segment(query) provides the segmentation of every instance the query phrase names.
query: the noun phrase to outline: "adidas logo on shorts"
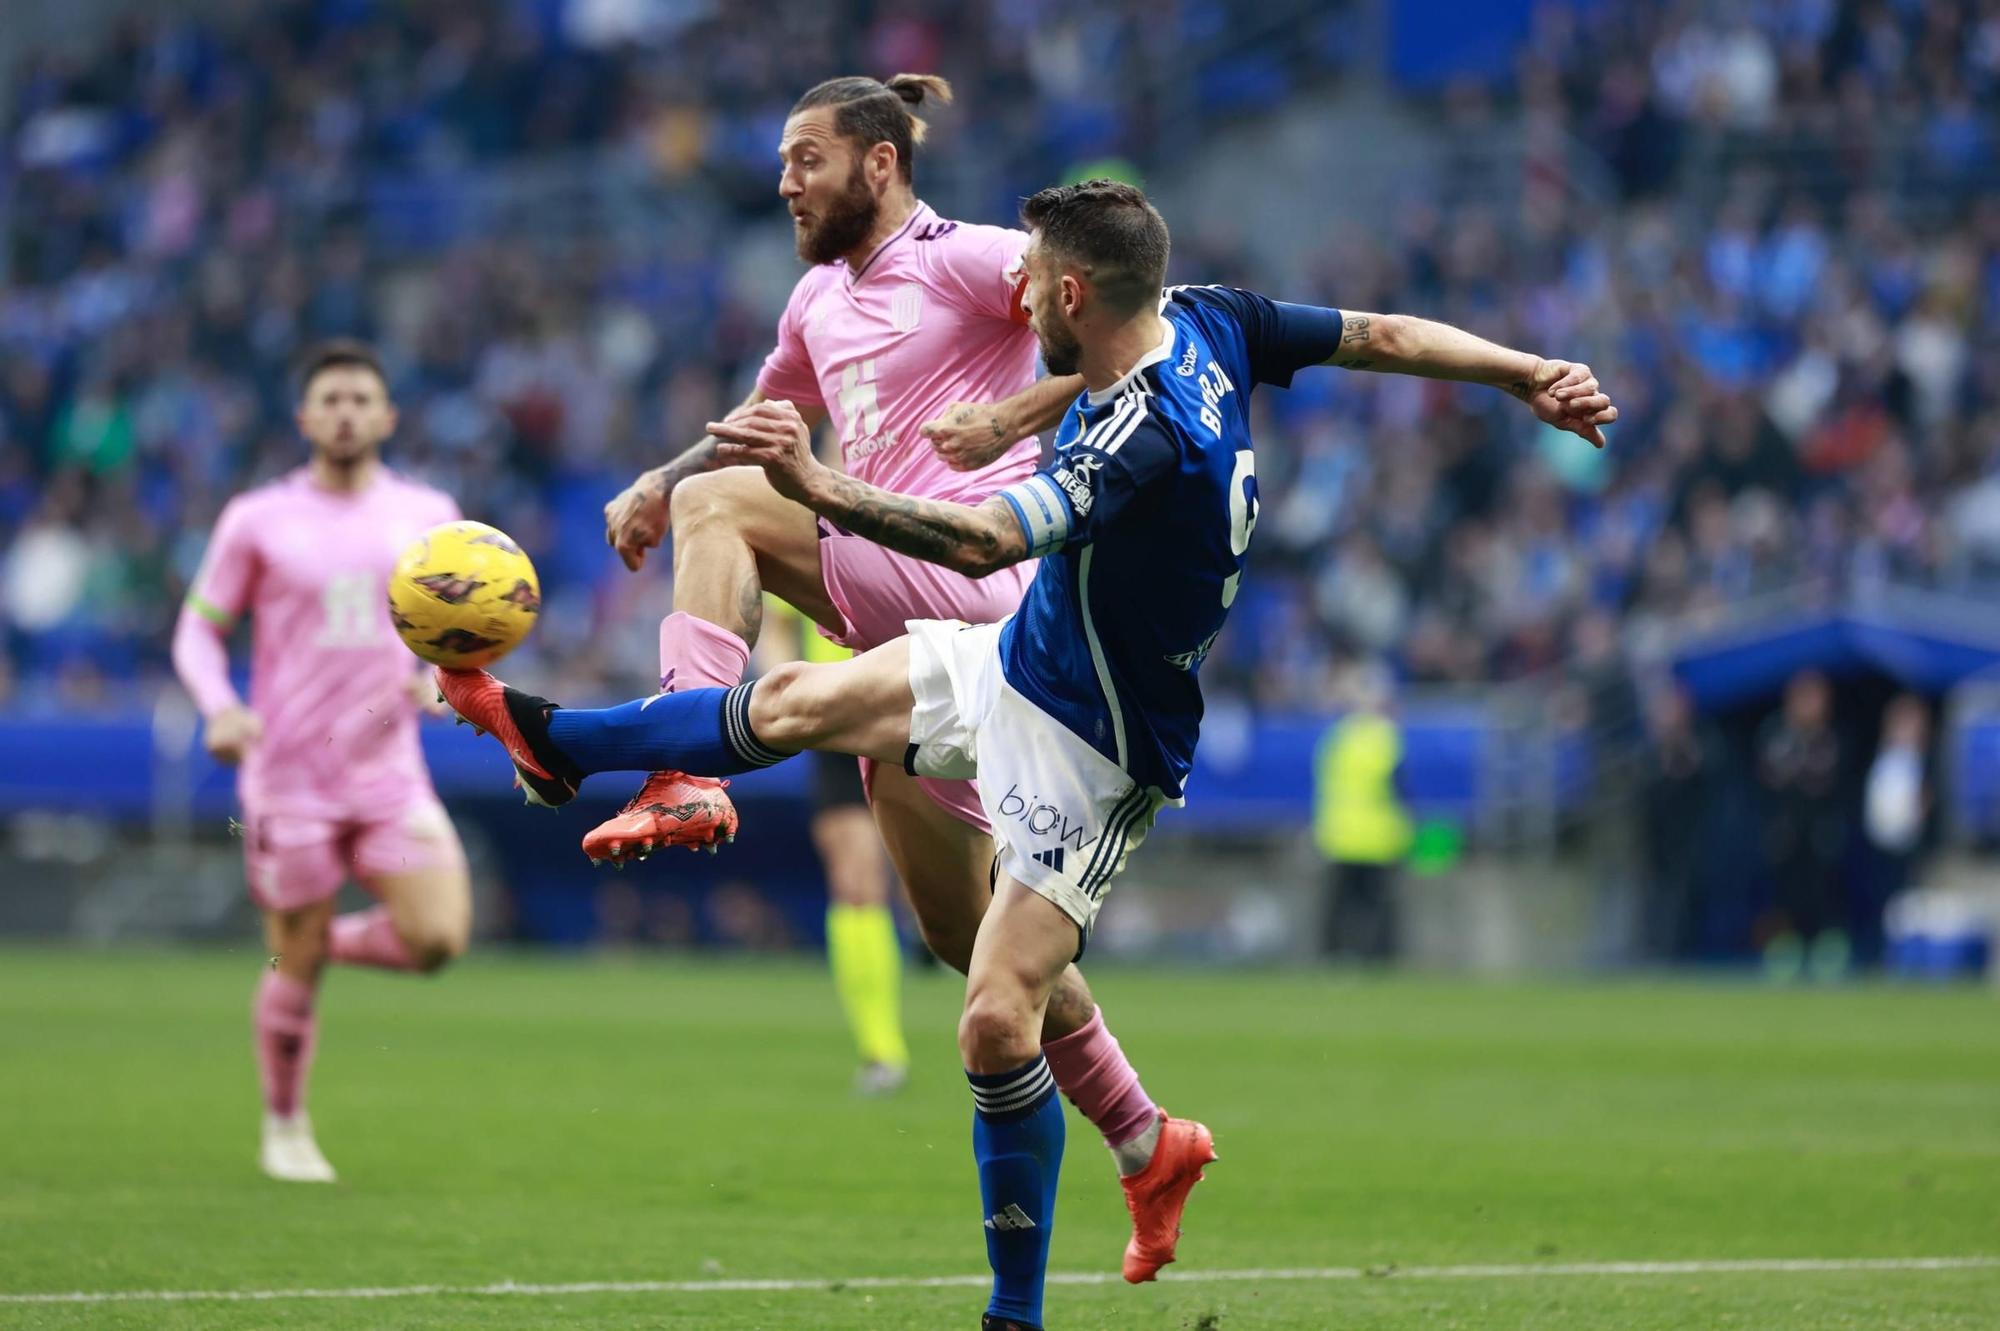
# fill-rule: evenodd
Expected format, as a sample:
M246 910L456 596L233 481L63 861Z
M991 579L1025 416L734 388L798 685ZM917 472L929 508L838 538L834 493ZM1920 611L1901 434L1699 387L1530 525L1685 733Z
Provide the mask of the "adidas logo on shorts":
M1031 858L1036 862L1058 872L1062 872L1064 867L1064 850L1060 847L1034 853Z

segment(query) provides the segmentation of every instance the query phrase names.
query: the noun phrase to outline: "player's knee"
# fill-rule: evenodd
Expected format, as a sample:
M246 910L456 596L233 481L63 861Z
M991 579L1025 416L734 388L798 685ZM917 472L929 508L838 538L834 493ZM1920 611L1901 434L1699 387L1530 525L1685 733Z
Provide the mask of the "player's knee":
M920 914L918 921L919 932L926 946L939 961L962 974L968 971L976 934L976 924L970 929L959 924L923 919Z
M802 662L788 662L774 668L759 679L751 696L749 719L752 731L763 744L780 750L793 751L805 749L820 734L824 719L823 701L813 681L814 667Z
M967 1068L982 1074L1011 1070L1032 1058L1040 1043L1039 1025L1025 995L1008 986L974 986L969 993L959 1028L960 1052Z
M412 928L403 938L403 942L415 959L418 969L425 973L435 973L463 955L468 946L467 929L452 925L426 923Z
M733 522L735 514L732 487L724 476L711 472L690 477L680 482L672 493L669 506L671 523L674 531L684 536L696 526L718 522Z
M316 971L325 965L329 946L328 930L329 920L323 912L315 911L272 917L266 931L267 942L274 954L284 959L287 969L296 973L302 971Z

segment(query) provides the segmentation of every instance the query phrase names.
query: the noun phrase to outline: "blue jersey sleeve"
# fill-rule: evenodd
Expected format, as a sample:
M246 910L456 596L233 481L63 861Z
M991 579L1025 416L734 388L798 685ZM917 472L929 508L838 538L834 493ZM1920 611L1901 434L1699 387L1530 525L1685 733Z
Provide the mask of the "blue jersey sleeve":
M1328 362L1340 348L1343 331L1343 315L1340 310L1273 300L1262 295L1231 287L1177 287L1172 296L1181 302L1225 313L1242 331L1252 381L1287 388L1296 370Z
M1088 435L1073 449L1066 450L1027 480L1001 491L1022 524L1032 558L1089 542L1110 525L1142 492L1178 471L1179 448L1159 422L1143 418L1119 431L1115 415L1104 430ZM1144 414L1146 402L1140 397L1132 409Z

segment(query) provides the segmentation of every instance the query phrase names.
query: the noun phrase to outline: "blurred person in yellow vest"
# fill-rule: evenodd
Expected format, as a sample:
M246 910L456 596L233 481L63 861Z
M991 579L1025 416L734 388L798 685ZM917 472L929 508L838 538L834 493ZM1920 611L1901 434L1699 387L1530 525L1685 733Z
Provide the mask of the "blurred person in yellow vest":
M892 884L890 866L867 801L856 758L838 754L810 754L811 835L830 889L825 931L830 968L861 1060L854 1087L862 1095L883 1095L899 1090L907 1078L908 1055L900 1016L901 948L890 903ZM823 637L812 623L780 599L766 595L766 623L779 631L765 633L759 643L760 668L767 669L787 658L819 663L844 660L853 654Z
M1315 835L1319 851L1328 864L1328 904L1321 948L1326 955L1390 960L1398 951L1395 894L1397 872L1411 849L1412 827L1400 788L1403 747L1402 731L1394 717L1391 679L1380 666L1355 668L1343 685L1348 709L1327 731L1318 745L1315 762Z

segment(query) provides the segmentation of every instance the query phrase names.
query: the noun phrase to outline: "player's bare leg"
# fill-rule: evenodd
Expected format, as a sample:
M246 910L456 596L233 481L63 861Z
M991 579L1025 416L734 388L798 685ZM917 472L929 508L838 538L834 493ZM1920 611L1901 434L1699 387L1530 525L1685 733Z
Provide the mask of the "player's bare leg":
M665 754L700 771L744 771L810 748L868 757L899 768L908 750L914 697L909 680L910 641L900 638L844 663L781 665L752 686L644 700L605 710L568 712L508 688L482 671L439 670L436 678L454 708L502 740L524 778L565 798L588 771L627 770ZM1194 1122L1168 1118L1152 1104L1072 967L1057 974L1056 1020L1070 1030L1047 1047L1053 1075L1106 1136L1119 1162L1135 1227L1124 1270L1128 1280L1147 1280L1170 1259L1185 1198L1209 1156L1207 1130ZM964 968L970 961L962 941L988 907L992 846L982 833L959 831L912 804L907 824L893 815L885 830L901 867L907 862L914 905L942 960ZM958 867L948 878L923 876L927 856ZM878 787L877 803L909 804L892 784Z
M412 969L432 974L464 954L468 946L472 916L472 904L469 876L463 864L372 876L365 885L381 900L397 942L412 961Z
M979 1174L989 1261L995 1280L982 1325L992 1331L1037 1328L1042 1324L1042 1298L1065 1135L1064 1115L1040 1041L1048 1002L1078 946L1078 927L1053 904L1004 874L973 949L958 1042L975 1100L974 1152Z
M675 612L661 626L661 690L738 684L761 628L763 592L769 590L821 624L840 623L821 575L816 520L810 511L777 494L759 467L732 467L688 478L675 488L670 505L673 537ZM674 844L707 849L734 836L737 817L720 781L670 771L654 772L620 813L585 835L582 847L594 861L623 862Z
M938 958L962 974L967 973L981 922L994 898L992 871L995 847L990 837L941 807L900 767L877 766L870 789L877 830L907 888L924 939ZM1067 966L1052 992L1041 1037L1045 1043L1075 1034L1098 1014L1085 979L1074 966Z
M1172 1261L1188 1193L1213 1155L1212 1135L1201 1122L1171 1117L1153 1103L1104 1020L1079 969L1069 963L1050 990L1041 1030L1042 1047L1058 1087L1097 1127L1117 1163L1134 1229L1122 1265L1125 1278L1135 1283L1154 1279L1160 1267ZM994 848L990 837L939 806L902 769L883 766L875 770L870 794L882 838L904 880L925 939L939 959L964 973L969 968L981 921L994 899L991 872Z
M264 912L265 938L273 959L260 982L254 1009L256 1049L264 1098L260 1161L263 1172L274 1179L293 1182L334 1182L336 1173L317 1147L305 1106L305 1091L316 1041L314 1002L319 976L325 964L328 927L335 912L331 897L297 910Z

